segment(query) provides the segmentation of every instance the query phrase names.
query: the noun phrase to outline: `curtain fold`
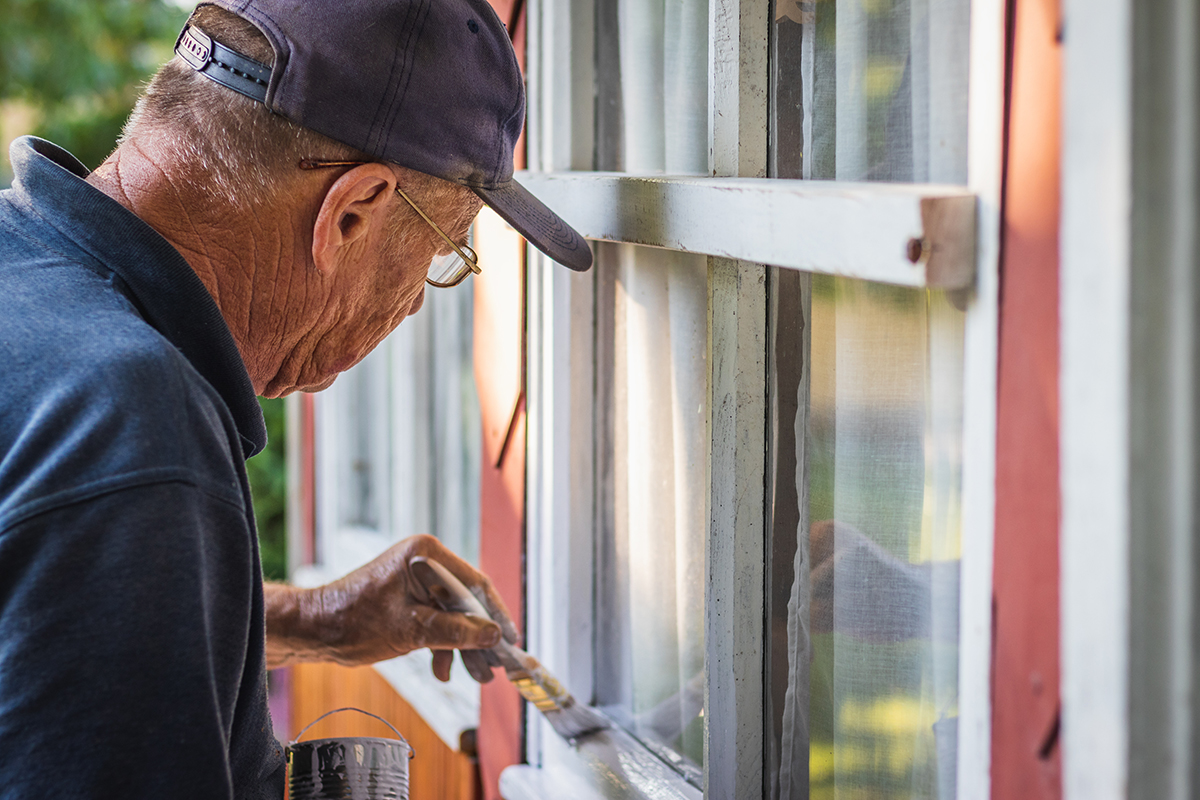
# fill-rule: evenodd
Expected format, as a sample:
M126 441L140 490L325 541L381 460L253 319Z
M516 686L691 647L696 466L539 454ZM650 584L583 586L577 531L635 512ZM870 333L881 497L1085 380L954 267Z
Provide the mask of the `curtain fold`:
M613 676L597 666L600 700L644 741L673 750L697 766L703 762L704 568L707 483L707 261L706 257L619 244L612 260L601 259L600 269L615 269L614 338L612 373L614 412L614 525L608 574L601 575L601 659ZM616 41L598 44L619 50L623 166L632 173L706 174L708 165L707 122L708 4L692 0L619 0Z

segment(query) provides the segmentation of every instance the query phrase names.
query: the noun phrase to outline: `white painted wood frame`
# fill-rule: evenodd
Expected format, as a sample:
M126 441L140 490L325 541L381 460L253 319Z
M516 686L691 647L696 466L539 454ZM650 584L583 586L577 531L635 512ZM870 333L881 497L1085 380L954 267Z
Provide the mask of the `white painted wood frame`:
M1071 29L1064 42L1064 103L1061 246L1061 585L1063 793L1066 800L1116 800L1127 796L1129 738L1129 359L1130 117L1131 42L1129 36L1132 0L1076 0L1065 3L1065 18Z
M750 262L714 257L709 259L709 522L706 564L708 579L705 595L705 798L751 798L764 796L765 712L765 488L767 417L767 267ZM709 135L710 175L763 179L767 172L769 115L768 78L770 3L766 0L710 0ZM731 220L725 230L736 228L737 220Z
M1197 9L1189 0L1072 0L1065 5L1063 184L1061 310L1062 669L1064 798L1071 800L1147 797L1179 800L1197 795L1197 584L1196 573L1198 368L1196 354L1198 301L1196 224L1200 183L1196 174L1198 87Z
M634 176L615 173L583 172L545 173L525 172L518 176L521 183L588 238L653 246L900 285L954 289L972 286L976 270L976 195L966 187L913 184L855 183L764 178L711 178L676 176Z
M964 408L962 497L963 535L960 575L959 700L957 800L985 800L990 797L991 729L992 596L994 553L998 334L1006 44L1006 0L973 0L971 5L968 107L968 188L977 198L975 290L966 314L964 352Z

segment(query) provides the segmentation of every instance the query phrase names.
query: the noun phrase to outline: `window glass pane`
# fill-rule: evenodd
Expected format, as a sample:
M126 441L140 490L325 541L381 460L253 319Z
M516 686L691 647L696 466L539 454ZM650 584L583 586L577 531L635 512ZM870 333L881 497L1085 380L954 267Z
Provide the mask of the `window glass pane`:
M784 178L966 183L969 0L776 0L772 42L773 64L772 175Z
M772 782L773 796L780 799L849 797L950 798L954 796L957 708L958 571L961 537L962 376L964 315L943 292L895 287L827 276L804 277L781 272L776 277L776 334L772 349L777 397L773 418L776 505L773 523L771 619ZM797 317L810 320L810 373L803 374L802 348L796 348ZM805 303L805 281L811 281L810 301Z
M598 465L600 474L595 667L597 701L624 726L699 784L703 759L704 619L707 433L707 258L629 245L596 245L597 307ZM597 168L640 173L707 174L708 3L702 0L623 0L597 6Z
M376 349L319 397L321 423L333 429L321 441L333 451L324 456L334 462L336 492L323 492L321 502L336 506L335 527L366 529L383 534L380 545L419 533L432 533L469 561L478 560L479 482L481 452L480 409L473 376L473 286L469 281L452 289L428 289L422 309L404 322ZM337 547L337 530L325 530L325 546Z
M637 173L706 174L708 170L708 3L704 0L619 0L615 3L597 3L597 169Z
M703 257L630 246L604 247L604 275L609 279L611 358L599 380L613 399L609 435L600 437L607 452L600 457L611 466L610 487L598 555L597 662L597 701L644 742L668 749L668 758L679 766L703 764L703 647L705 572L707 418L707 263Z

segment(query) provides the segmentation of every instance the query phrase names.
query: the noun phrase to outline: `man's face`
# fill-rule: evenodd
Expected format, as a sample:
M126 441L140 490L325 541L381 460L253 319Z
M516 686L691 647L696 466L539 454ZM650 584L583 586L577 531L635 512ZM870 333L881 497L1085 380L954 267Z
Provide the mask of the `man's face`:
M340 268L330 295L323 325L324 331L299 375L295 389L316 392L331 385L339 374L358 363L407 317L417 312L423 304L428 266L433 257L454 251L447 242L400 197L392 191L390 212L386 224L373 228L348 254L349 261ZM458 245L466 244L468 229L483 203L466 187L397 168L401 189ZM458 287L433 291L457 291Z

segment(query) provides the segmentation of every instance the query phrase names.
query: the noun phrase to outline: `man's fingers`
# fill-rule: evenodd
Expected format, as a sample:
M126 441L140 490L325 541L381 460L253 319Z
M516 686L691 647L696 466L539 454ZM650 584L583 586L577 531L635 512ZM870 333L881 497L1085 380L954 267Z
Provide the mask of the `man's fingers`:
M479 683L487 683L493 679L494 675L485 655L488 651L482 650L460 650L460 656L470 675Z
M437 560L465 585L482 604L494 621L500 625L504 638L511 643L516 644L520 642L520 634L503 600L488 578L450 550L434 537L422 536L415 539L413 555L420 555Z
M476 649L487 649L499 644L502 633L500 627L492 621L474 615L432 610L424 616L422 633L425 645L431 648Z
M450 678L451 667L453 662L453 650L447 650L435 649L433 651L432 670L436 678L442 682L448 682Z

